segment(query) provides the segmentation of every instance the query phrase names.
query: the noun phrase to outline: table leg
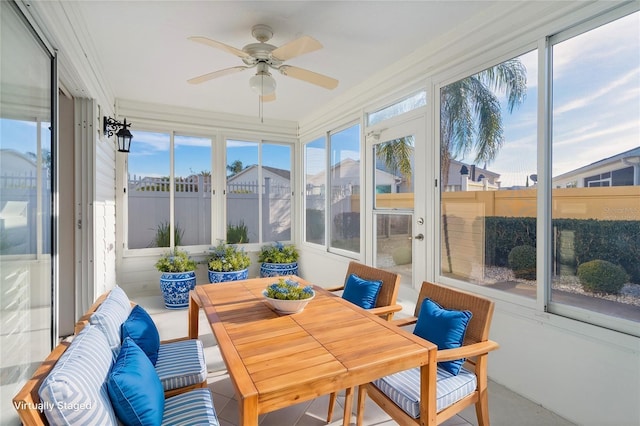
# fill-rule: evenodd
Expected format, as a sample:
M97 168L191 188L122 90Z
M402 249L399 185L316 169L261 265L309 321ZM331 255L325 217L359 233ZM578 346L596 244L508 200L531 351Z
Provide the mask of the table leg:
M254 397L239 398L239 426L258 426L258 415L257 396L252 396Z
M199 335L199 317L201 306L201 302L195 290L191 290L189 296L188 327L188 335L190 339L197 339Z
M343 426L349 426L351 418L352 410L353 397L354 387L350 387L345 390L345 402L343 418Z

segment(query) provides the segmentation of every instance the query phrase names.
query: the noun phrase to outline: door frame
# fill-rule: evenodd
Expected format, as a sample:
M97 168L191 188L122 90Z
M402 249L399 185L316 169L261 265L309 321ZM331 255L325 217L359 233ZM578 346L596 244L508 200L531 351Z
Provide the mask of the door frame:
M375 184L374 180L375 166L375 161L373 157L374 145L389 140L409 135L414 135L414 164L424 164L425 167L414 167L413 173L414 185L414 205L412 217L412 226L413 236L420 233L425 235L425 239L421 241L412 238L412 287L416 290L427 277L426 262L427 227L426 212L427 198L426 175L426 157L426 118L424 109L418 109L368 127L364 128L365 142L364 168L365 186L369 190L364 194L365 202L364 207L365 235L370 236L371 243L365 245L365 260L367 264L374 265L376 255L374 218ZM422 223L417 222L422 217Z

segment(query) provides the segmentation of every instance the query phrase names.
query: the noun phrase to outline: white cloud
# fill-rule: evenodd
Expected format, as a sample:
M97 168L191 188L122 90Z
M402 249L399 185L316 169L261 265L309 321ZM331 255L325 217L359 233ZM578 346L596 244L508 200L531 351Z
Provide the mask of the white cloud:
M604 96L612 94L612 92L629 83L633 82L640 74L640 68L635 68L621 77L598 89L594 88L595 90L583 97L574 99L560 106L554 108L554 114L562 114L577 109L592 105L594 101ZM619 92L624 93L624 90Z

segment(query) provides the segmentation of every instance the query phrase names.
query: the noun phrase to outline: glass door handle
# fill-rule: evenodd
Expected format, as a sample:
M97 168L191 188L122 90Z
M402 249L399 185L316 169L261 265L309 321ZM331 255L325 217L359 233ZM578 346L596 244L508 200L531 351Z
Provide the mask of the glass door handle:
M415 239L420 241L424 240L424 235L421 233L413 237Z

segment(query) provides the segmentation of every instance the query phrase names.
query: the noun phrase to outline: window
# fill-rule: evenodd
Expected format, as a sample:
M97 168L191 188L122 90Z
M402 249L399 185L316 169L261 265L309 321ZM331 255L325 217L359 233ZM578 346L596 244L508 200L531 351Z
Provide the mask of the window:
M292 156L291 145L263 142L242 141L229 139L227 143L227 192L226 196L227 216L227 225L226 238L229 243L256 243L291 240L292 212L291 168Z
M133 249L152 247L170 247L171 240L170 207L170 134L146 132L137 130L135 136L136 149L131 151L128 156L128 183L127 187L128 201L128 248ZM173 237L175 246L181 244L182 229L176 226Z
M220 231L213 221L212 208L217 200L212 198L214 181L212 172L220 161L212 156L213 138L179 134L147 132L136 130L136 148L128 155L128 248L133 249L152 247L167 247L213 245L217 239L225 239L231 243L253 243L291 240L292 207L291 174L292 146L288 144L230 139L226 140L226 188L225 192L227 227Z
M553 99L552 171L554 177L582 174L584 185L554 189L552 195L553 274L550 309L564 312L563 307L567 306L634 321L640 321L640 296L631 289L640 287L640 245L637 240L640 232L640 182L634 180L634 168L637 176L640 151L640 82L638 77L640 69L640 13L637 12L596 28L586 28L585 32L560 34L551 38ZM585 317L594 318L588 312Z
M234 140L227 140L226 152L227 162L227 170L226 211L227 219L226 240L230 243L246 243L259 241L259 198L261 190L259 171L259 144L255 142Z
M262 238L263 242L292 240L292 192L291 169L292 159L291 146L272 143L262 143L262 167L264 187L263 194L263 223Z
M329 195L330 209L330 247L357 253L360 253L360 126L357 124L342 130L330 133L329 137L331 170L329 176L329 183L331 190Z
M323 137L315 140L304 145L305 195L305 241L311 243L325 245L325 239L326 182L327 178L326 170L327 158L326 139Z
M211 150L212 142L210 138L176 135L174 139L174 164L175 196L174 205L175 246L184 246L209 244L211 239Z
M305 242L324 245L328 248L355 253L360 253L360 124L355 124L343 129L330 132L325 136L304 144L305 201ZM330 168L327 174L327 163ZM326 187L331 188L327 192Z
M368 114L367 121L368 126L370 126L383 121L400 115L418 108L425 106L427 102L426 99L426 91L421 91L391 105L374 112Z
M628 167L621 169L590 176L584 179L584 187L605 186L632 186L634 183L634 167Z
M640 256L640 122L640 11L615 20L602 15L597 23L586 23L549 38L550 110L541 112L551 130L550 141L537 140L537 53L532 52L514 59L521 63L527 96L510 109L503 96L508 94L487 83L502 74L485 71L444 86L441 95L441 275L534 300L541 294L547 311L638 335L637 323L640 319L640 271L637 260ZM500 108L494 140L482 134L492 126L476 127L480 117L491 117L492 105L476 116L478 103L468 103L469 93L482 92L484 100L498 95ZM536 217L538 192L549 193L551 203L542 207L551 213L550 220ZM545 154L543 167L552 171L543 188L539 186L537 168L538 151ZM549 249L543 258L537 257L541 243ZM546 231L541 235L537 233L540 220ZM511 91L511 99L518 99L517 92ZM515 66L512 60L499 65Z
M441 185L441 254L440 273L445 276L531 298L536 298L536 201L537 175L536 154L537 51L532 51L450 84L441 89Z

